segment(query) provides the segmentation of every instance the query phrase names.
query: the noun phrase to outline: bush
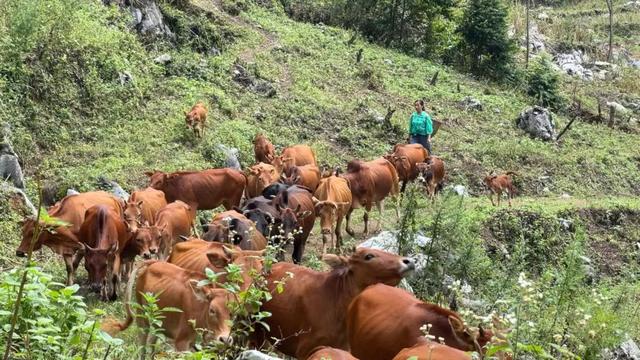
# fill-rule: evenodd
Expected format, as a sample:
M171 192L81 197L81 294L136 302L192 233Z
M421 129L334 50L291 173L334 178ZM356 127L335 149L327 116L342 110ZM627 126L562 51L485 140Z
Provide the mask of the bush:
M508 12L500 0L471 0L465 10L462 22L458 30L462 37L461 49L469 62L470 70L476 74L499 80L508 79L512 73L511 68L513 64L513 55L515 48L513 41L507 35L508 26L507 21Z
M557 71L554 70L550 57L546 54L542 54L535 59L527 74L527 93L536 99L539 105L552 108L557 109L563 104L563 98L559 95L560 77Z

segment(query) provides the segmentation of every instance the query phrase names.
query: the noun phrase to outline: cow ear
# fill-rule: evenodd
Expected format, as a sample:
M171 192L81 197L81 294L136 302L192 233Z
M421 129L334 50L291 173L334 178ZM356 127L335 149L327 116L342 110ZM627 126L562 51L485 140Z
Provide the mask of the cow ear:
M137 207L141 207L143 203L143 200L141 200L137 202L136 205Z
M448 320L451 327L453 329L455 333L463 333L465 329L465 327L462 321L458 318L451 315L449 315Z
M322 261L329 265L332 269L334 269L346 266L348 262L347 258L343 257L333 254L326 254L322 257Z
M237 228L240 221L238 218L232 218L229 222L229 230L235 231Z
M207 258L212 265L217 268L223 268L227 266L231 261L231 259L226 256L226 252L222 254L218 251L214 252L210 252L206 254Z
M144 174L149 177L153 176L154 175L156 171L145 171Z
M202 302L207 302L211 300L209 300L208 291L202 287L197 286L199 282L198 280L190 279L189 281L189 285L193 293L197 299L198 300Z
M239 254L238 252L233 249L226 246L223 246L223 250L224 254L231 260L228 262L231 262L237 258Z
M305 210L305 211L297 213L297 217L298 219L302 219L306 217L311 215L313 213L309 210Z

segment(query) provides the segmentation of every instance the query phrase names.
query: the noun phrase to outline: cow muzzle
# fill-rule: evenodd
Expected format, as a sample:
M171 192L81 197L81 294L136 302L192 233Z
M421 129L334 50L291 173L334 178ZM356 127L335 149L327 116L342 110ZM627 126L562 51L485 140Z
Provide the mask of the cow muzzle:
M150 252L146 252L142 254L143 258L147 260L150 259L151 259L151 254Z
M219 335L217 339L218 341L226 345L232 345L233 343L233 338L229 335Z
M329 228L322 228L321 230L321 234L324 235L330 235L331 233L331 229Z
M100 293L102 289L102 284L100 283L92 283L90 286L90 290L94 292L95 293Z
M401 260L401 264L400 273L404 275L415 270L415 263L413 259L409 258L404 258Z

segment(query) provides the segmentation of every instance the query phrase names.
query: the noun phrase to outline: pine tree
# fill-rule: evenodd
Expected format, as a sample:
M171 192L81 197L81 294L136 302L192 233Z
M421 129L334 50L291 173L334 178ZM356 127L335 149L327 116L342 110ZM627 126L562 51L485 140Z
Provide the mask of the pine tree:
M513 62L513 55L515 48L513 41L507 36L507 11L501 0L470 0L464 14L462 22L458 30L461 34L463 39L462 44L463 50L470 62L471 72L499 79L503 79L511 73L510 66Z

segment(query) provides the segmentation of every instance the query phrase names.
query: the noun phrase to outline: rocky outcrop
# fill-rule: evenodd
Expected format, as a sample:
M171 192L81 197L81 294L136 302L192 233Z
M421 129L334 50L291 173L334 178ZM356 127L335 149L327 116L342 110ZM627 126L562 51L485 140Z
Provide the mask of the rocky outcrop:
M519 116L517 120L517 126L532 136L547 141L555 140L555 126L552 115L547 109L539 106L536 106L525 109Z

